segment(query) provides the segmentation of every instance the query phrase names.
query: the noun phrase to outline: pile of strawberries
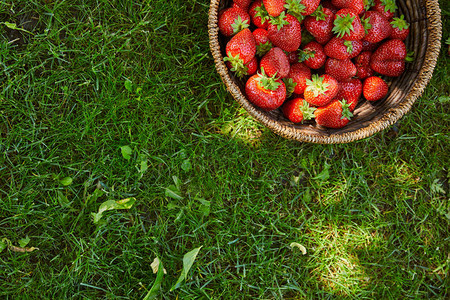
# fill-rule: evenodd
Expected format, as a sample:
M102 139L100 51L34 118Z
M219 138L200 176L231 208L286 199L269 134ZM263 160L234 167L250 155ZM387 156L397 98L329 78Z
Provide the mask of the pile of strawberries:
M280 108L285 116L294 123L314 119L317 124L330 128L340 128L347 125L358 102L363 97L368 101L376 101L384 98L388 92L388 84L379 75L394 77L400 76L405 71L405 62L411 59L404 42L409 33L409 24L404 20L404 16L394 17L397 7L394 0L233 0L232 6L219 11L219 32L227 38L225 61L229 69L246 82L245 91L248 100L265 111L269 111Z

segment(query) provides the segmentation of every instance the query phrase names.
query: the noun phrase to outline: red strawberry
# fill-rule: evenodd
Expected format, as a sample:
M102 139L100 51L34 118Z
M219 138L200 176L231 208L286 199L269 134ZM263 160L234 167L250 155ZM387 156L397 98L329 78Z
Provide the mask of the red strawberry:
M251 18L253 24L259 28L267 29L269 22L270 17L264 6L262 2L262 0L256 0L256 1L252 3L249 9L249 14Z
M228 60L226 63L227 67L233 72L235 72L235 75L240 78L244 77L242 76L252 75L256 73L258 66L258 61L256 57L255 57L247 64L243 66L245 67L235 69Z
M406 47L403 41L398 39L389 40L380 45L378 49L372 54L370 62L370 66L374 71L387 76L395 77L399 76L404 72L405 68L405 60L407 56L407 52Z
M389 20L393 18L395 12L398 8L395 2L395 0L375 0L375 5L371 8L372 10L377 11L382 14Z
M334 37L325 45L324 50L325 54L330 57L342 60L352 58L357 56L361 52L362 48L362 41L348 41L335 37Z
M285 7L284 7L286 4L285 0L263 0L264 7L265 7L267 11L270 16L275 17L279 16L285 9Z
M373 77L366 78L364 81L363 86L363 94L365 99L369 101L375 101L379 100L383 98L387 95L389 87L385 81L379 77L375 76L371 76Z
M367 41L363 39L362 42L362 51L373 51L378 48L379 44L380 43L372 43Z
M272 44L268 38L268 31L262 28L258 28L253 31L254 38L255 36L256 49L256 53L258 56L262 56L266 54L269 50L273 48Z
M315 106L323 106L331 102L338 93L339 89L338 81L330 75L326 74L319 77L317 74L312 75L312 80L306 80L307 87L304 92L304 97L307 102Z
M332 58L328 58L325 64L325 73L330 75L339 81L347 81L351 79L352 77L356 76L356 71L357 73L356 67L350 59L342 60L340 60Z
M221 33L225 36L229 37L237 33L243 29L248 28L250 24L250 17L247 12L238 7L231 7L224 10L223 11L220 16L218 22L219 29Z
M404 15L401 15L400 18L393 18L391 22L390 23L392 27L392 31L390 36L388 37L391 39L398 39L405 40L409 34L410 29L409 28L410 25L404 19Z
M297 63L299 59L298 54L298 52L297 51L293 51L291 52L287 52L286 54L288 58L289 62L291 65Z
M304 16L310 15L314 12L315 12L318 7L320 3L320 0L286 0L286 3L285 8L287 9L287 13L292 15L299 19L299 22L303 20Z
M357 75L356 73L357 78L362 79L364 79L368 77L373 76L375 72L371 69L370 64L370 58L372 54L372 52L368 51L363 51L361 54L356 57L355 61L355 65L357 69Z
M306 46L302 49L304 50L299 51L299 62L304 62L306 66L307 66L312 69L319 69L325 64L326 58L322 45L314 41L312 41L305 45Z
M299 47L301 43L301 25L299 21L294 16L287 14L285 16L284 11L279 17L273 19L269 22L268 31L269 35L268 36L271 42L276 46L287 52L296 51Z
M311 71L307 66L302 63L296 63L292 65L291 64L289 75L288 73L288 78L291 78L296 85L293 92L298 95L303 94L306 88L306 80L311 80Z
M366 37L365 35L364 40L368 41L372 43L376 43L381 41L390 36L392 31L392 27L387 19L380 13L376 11L369 11L364 14L362 19L365 24L365 27L367 31Z
M364 0L331 0L331 2L335 7L340 8L349 8L355 10L355 11L357 14L361 14L364 10Z
M326 8L332 11L333 14L336 14L339 9L340 8L338 8L332 4L331 0L326 0L321 2L321 6L324 8Z
M340 38L342 38L345 40L361 40L365 35L365 31L360 19L359 15L352 9L345 8L340 10L336 13L336 17L334 21L334 26L332 31Z
M339 92L335 98L339 100L346 100L346 101L349 105L349 109L352 113L355 108L361 96L363 87L361 80L357 79L351 79L350 81L346 82L339 82L340 88Z
M334 15L330 9L326 8L321 8L319 5L317 16L307 16L303 22L306 29L311 33L318 43L323 44L329 41L333 36L332 30L333 28Z
M284 101L286 97L286 89L284 84L281 79L276 79L273 77L269 77L265 74L263 69L261 74L254 75L250 77L246 83L245 89L248 100L257 106L266 111L270 111L275 109L281 106Z
M255 39L251 31L247 28L234 35L226 45L226 51L227 55L224 59L224 61L229 62L232 68L238 71L246 71L245 66L247 64L255 57L256 51L256 46Z
M261 59L260 63L260 67L264 69L265 73L270 77L275 76L278 78L282 78L286 77L289 73L290 67L288 59L285 53L278 47L274 47Z
M314 112L316 123L323 126L330 128L341 128L347 125L350 119L353 115L349 109L349 104L344 100L340 101L336 99L324 107L320 107Z
M239 7L245 11L247 11L251 2L253 1L251 0L233 0L233 5L235 5Z
M283 113L291 122L296 123L302 122L305 120L309 120L314 118L314 111L317 109L309 106L308 102L301 98L295 98L283 104L282 110Z

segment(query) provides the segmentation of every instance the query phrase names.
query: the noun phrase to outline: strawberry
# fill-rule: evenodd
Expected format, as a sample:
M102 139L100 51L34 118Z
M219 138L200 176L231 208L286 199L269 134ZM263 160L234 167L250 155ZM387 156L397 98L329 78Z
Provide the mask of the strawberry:
M355 78L353 79L352 79L347 82L339 82L340 88L339 92L335 98L339 100L346 100L346 101L349 105L349 109L352 113L355 108L361 96L363 87L361 80Z
M265 7L269 15L273 17L278 17L285 9L286 1L284 0L263 0L264 7Z
M350 59L340 60L332 58L328 58L325 64L325 73L330 75L339 81L347 81L349 80L356 75L357 72L356 67Z
M221 14L218 21L219 30L224 36L229 37L237 33L243 29L248 28L250 24L250 17L247 12L238 7L231 7L224 10Z
M362 13L363 12L365 7L364 4L364 0L331 0L331 2L335 7L340 8L346 8L353 9L358 15Z
M398 18L394 17L390 23L392 27L392 31L389 37L391 39L396 39L405 40L409 34L410 29L409 28L410 25L404 19L404 15L402 15Z
M269 23L268 30L268 36L271 42L276 46L287 52L295 51L300 47L302 37L301 32L301 25L299 21L293 16L282 12L277 18L273 18Z
M407 56L407 52L406 47L403 41L398 39L389 40L380 45L378 49L372 54L370 61L370 66L374 71L387 76L395 77L399 76L404 72L405 68L405 60Z
M252 60L243 67L234 69L233 67L229 61L226 62L227 67L231 70L229 71L235 72L235 75L240 78L244 77L242 76L252 75L256 73L258 66L258 61L256 57L255 56Z
M304 50L299 51L299 62L304 62L306 66L307 66L312 69L319 69L325 64L326 58L322 45L314 41L312 41L305 45L306 46L302 49Z
M342 60L352 58L357 56L361 52L362 48L362 41L348 41L335 37L334 37L325 45L324 50L325 54L330 57Z
M292 15L296 17L301 22L304 18L304 16L311 15L318 7L320 3L320 0L286 0L286 3L285 8L287 9L287 13Z
M295 86L293 92L298 95L303 94L306 88L306 80L311 80L311 71L305 64L301 63L296 63L292 65L291 64L289 75L288 73L288 78L291 78L295 84Z
M392 27L387 19L380 13L376 11L369 11L364 14L362 19L366 26L367 34L363 39L372 43L376 43L381 41L389 37L392 31Z
M362 51L373 51L378 48L379 44L380 43L374 43L368 42L368 41L363 39L362 42Z
M304 97L307 102L315 106L323 106L331 102L338 93L339 89L338 81L330 75L326 74L319 77L317 74L313 74L311 80L306 80L307 87L304 92Z
M339 9L340 8L338 8L332 4L331 0L326 0L321 2L321 6L324 8L326 8L330 10L335 15Z
M360 19L359 15L352 9L345 8L340 10L336 13L336 17L334 21L334 26L332 30L339 38L343 38L345 40L361 40L365 35L365 31Z
M308 32L315 38L318 43L323 44L327 43L333 36L332 30L333 28L334 15L330 9L319 6L316 16L307 16L303 23Z
M251 4L248 12L254 25L259 28L267 29L269 22L270 17L268 13L263 4L262 0L257 0Z
M308 102L301 98L295 98L283 104L282 110L283 114L292 122L295 123L299 123L314 118L314 111L317 109L309 106Z
M365 79L363 85L363 94L365 99L369 101L375 101L379 100L383 98L387 95L389 87L385 81L379 77L375 76L373 76Z
M278 47L273 47L267 54L263 56L260 62L260 67L264 69L266 74L270 77L275 76L278 78L283 78L288 76L290 68L289 62L287 57L285 53Z
M232 68L236 71L242 72L246 72L245 65L249 63L255 56L256 52L256 46L255 39L251 31L247 28L241 31L232 37L228 42L226 46L226 51L227 55L224 59L224 61L229 62Z
M258 56L262 56L266 54L273 46L269 39L268 38L268 31L262 28L258 28L253 31L254 38L255 36L256 49L256 53Z
M371 69L370 64L370 58L372 54L372 52L368 51L364 51L355 58L355 65L357 69L357 75L356 73L357 78L362 79L364 79L368 77L373 76L375 72Z
M395 0L376 0L374 1L375 5L372 8L372 10L376 11L382 14L389 20L393 18L395 12L398 8L395 2Z
M248 79L246 83L245 90L248 100L255 105L266 111L270 111L275 109L281 106L284 101L286 97L286 89L285 85L281 79L275 79L275 77L269 77L264 73L264 69L261 69L261 73L252 76Z
M233 6L237 6L245 11L248 11L249 6L252 1L253 0L233 0Z
M299 59L298 54L298 52L297 51L293 51L291 52L286 52L286 54L288 58L288 60L291 65L297 63Z
M314 112L316 123L323 126L330 128L341 128L348 124L350 118L354 116L349 109L349 104L344 100L341 101L336 99L324 107L320 107Z

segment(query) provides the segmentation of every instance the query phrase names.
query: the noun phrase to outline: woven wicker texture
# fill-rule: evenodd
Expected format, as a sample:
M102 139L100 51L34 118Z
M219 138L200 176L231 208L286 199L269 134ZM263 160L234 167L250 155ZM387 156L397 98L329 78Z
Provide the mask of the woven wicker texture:
M246 109L249 114L276 133L286 138L304 142L321 143L325 144L334 143L347 143L368 137L392 125L411 109L412 105L421 94L431 78L439 54L442 31L440 11L438 0L397 0L398 13L404 15L406 20L410 23L410 33L405 43L408 50L415 52L414 62L406 64L406 70L400 77L394 78L383 77L390 84L389 95L384 99L376 102L360 101L354 112L355 116L346 127L339 129L330 129L319 126L313 122L302 124L294 124L285 118L280 109L269 112L264 111L256 107L245 98L245 82L235 77L227 68L223 60L227 40L219 34L218 23L218 12L222 9L230 6L231 0L211 0L209 15L209 34L211 51L215 61L216 68L228 90L239 104Z

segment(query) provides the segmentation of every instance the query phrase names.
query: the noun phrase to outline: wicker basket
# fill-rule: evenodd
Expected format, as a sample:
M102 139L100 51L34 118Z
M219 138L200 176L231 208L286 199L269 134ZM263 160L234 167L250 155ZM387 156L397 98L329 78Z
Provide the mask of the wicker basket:
M228 90L239 104L246 109L249 114L276 133L286 138L300 141L326 144L331 143L347 143L371 136L393 124L409 111L414 102L422 93L432 75L439 54L442 29L438 0L397 0L399 13L405 15L405 19L410 23L410 33L405 43L408 50L415 52L415 61L407 64L406 71L398 78L385 78L390 86L388 96L384 99L376 102L360 101L354 112L355 116L346 127L339 129L328 129L315 124L314 122L302 124L294 124L285 118L280 109L269 112L263 111L248 101L245 96L245 82L235 77L227 68L223 60L225 50L226 40L219 34L218 23L218 12L225 7L230 6L231 0L211 0L209 15L209 32L210 46L215 62L216 68Z

